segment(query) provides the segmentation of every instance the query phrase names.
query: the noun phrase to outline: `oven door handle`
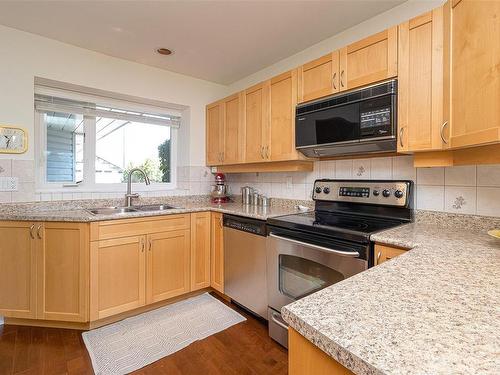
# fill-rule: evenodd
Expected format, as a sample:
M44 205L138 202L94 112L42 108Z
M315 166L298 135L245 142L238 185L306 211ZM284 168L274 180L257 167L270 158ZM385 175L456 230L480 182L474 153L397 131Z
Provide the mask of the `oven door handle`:
M352 257L359 257L359 252L353 252L336 250L308 243L292 239L276 235L270 232L269 236L277 239L282 240L296 244L306 247L336 254L341 256Z

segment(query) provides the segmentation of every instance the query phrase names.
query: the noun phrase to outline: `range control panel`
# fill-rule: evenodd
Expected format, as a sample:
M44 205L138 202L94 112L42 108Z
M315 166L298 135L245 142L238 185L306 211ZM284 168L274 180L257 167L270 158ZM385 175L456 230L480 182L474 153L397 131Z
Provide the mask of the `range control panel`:
M315 181L313 191L313 199L323 201L335 201L373 204L391 206L406 206L410 197L411 181L405 181L377 180L370 181L352 180L335 180L323 179Z

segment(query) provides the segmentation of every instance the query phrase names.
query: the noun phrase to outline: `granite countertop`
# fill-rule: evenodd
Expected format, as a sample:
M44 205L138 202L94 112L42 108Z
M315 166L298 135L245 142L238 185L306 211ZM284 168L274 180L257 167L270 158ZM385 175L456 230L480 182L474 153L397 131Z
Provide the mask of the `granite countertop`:
M162 211L134 212L106 215L100 214L96 215L91 213L88 209L103 207L119 206L123 204L121 199L98 200L44 202L17 204L6 204L0 205L0 220L31 221L55 221L78 222L90 222L167 215L206 211L213 211L264 220L268 218L300 212L297 208L297 204L311 204L303 201L285 200L275 200L276 204L269 207L264 207L245 205L238 202L219 204L212 204L207 196L189 196L185 197L143 198L134 202L135 205L158 204L168 204L179 208Z
M282 308L283 317L292 327L333 358L357 374L500 374L500 241L486 235L486 229L492 225L500 226L499 222L494 223L475 217L469 220L463 218L451 225L444 219L433 222L430 218L373 235L372 239L376 242L413 249L404 254Z

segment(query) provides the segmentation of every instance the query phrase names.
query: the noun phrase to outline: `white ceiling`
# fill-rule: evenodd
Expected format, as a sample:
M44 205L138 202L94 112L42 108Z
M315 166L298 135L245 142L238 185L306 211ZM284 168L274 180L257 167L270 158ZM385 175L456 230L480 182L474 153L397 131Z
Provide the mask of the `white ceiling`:
M223 84L229 84L302 50L318 42L404 2L406 0L341 0L319 1L136 1L5 1L0 1L0 24L37 34L98 52ZM174 50L174 55L162 56L154 53L159 46Z

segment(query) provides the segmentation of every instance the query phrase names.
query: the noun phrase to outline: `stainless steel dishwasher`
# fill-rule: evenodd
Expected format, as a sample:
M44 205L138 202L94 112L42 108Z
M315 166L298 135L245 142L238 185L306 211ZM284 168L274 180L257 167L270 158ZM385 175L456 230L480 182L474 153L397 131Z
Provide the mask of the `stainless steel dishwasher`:
M225 214L223 217L224 233L224 292L236 303L267 320L267 280L266 257L266 222L260 220Z

